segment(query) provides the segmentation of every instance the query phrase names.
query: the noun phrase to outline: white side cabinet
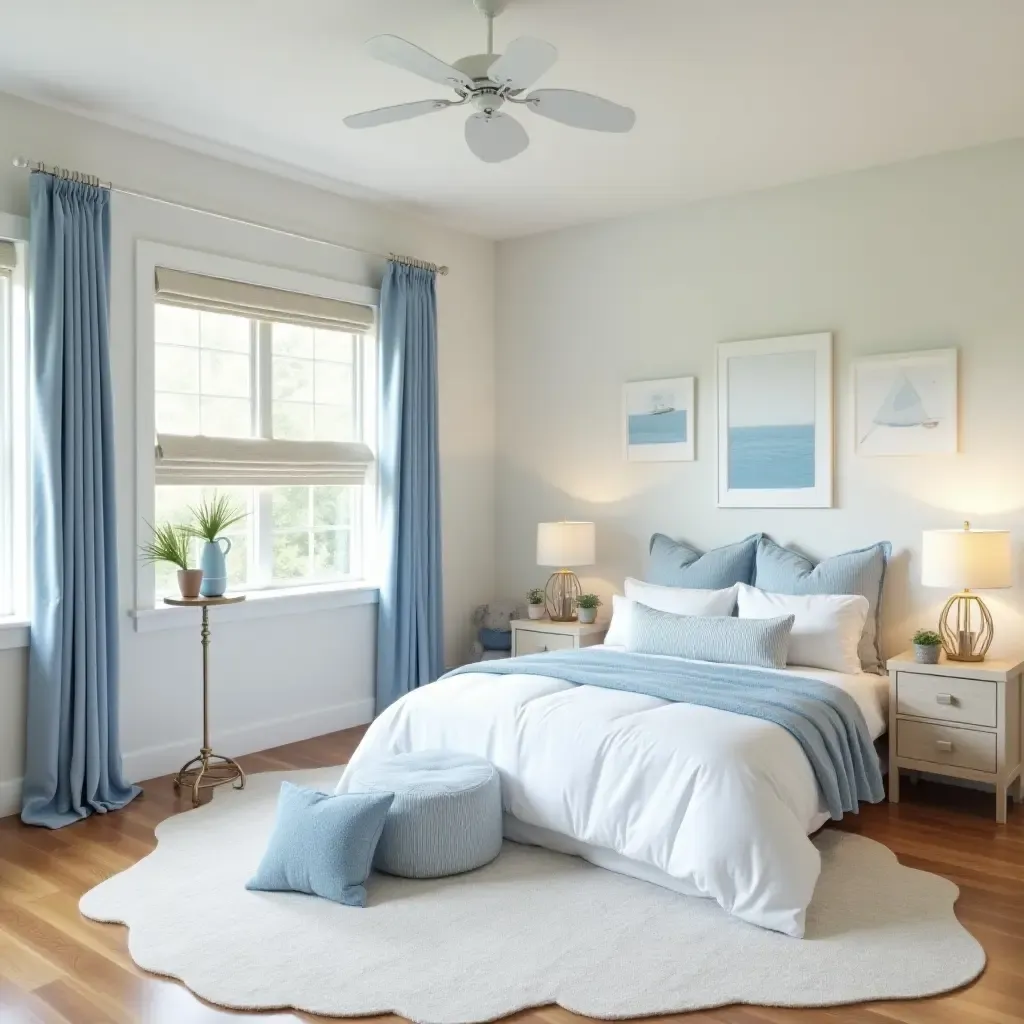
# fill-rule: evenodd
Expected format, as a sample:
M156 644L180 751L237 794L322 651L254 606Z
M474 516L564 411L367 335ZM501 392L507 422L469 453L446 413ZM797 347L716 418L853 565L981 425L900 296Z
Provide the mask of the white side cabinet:
M1024 798L1024 777L1022 773L1022 741L1024 737L1024 709L1021 690L1024 661L992 659L976 663L942 660L934 666L915 663L912 651L887 661L890 683L889 734L890 765L889 778L889 801L899 802L900 768L993 784L996 794L996 821L1005 824L1011 783L1016 785L1013 794L1020 803Z
M536 620L523 619L512 621L512 657L558 650L575 650L602 643L608 627L607 621L585 624L577 622L556 622L546 619Z

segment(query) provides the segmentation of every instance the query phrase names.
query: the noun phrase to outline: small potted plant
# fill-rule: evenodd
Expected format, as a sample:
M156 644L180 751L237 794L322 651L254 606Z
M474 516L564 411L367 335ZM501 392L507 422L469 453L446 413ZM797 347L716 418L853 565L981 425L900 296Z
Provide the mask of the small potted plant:
M142 545L140 552L142 558L146 563L166 562L177 567L177 580L181 597L185 599L194 599L199 597L203 576L203 569L190 567L190 553L193 534L190 528L179 524L163 523L154 527L150 526L152 537L150 541Z
M922 664L937 664L942 650L942 637L935 631L921 629L914 634L913 639L915 662Z
M527 592L527 610L528 618L532 620L539 620L543 618L545 614L545 591L541 588L533 588Z
M577 610L579 623L590 624L596 620L597 610L602 603L598 595L590 593L581 595L577 600Z
M246 517L248 513L239 508L226 496L219 496L215 493L211 499L203 499L198 506L190 506L189 510L196 521L189 529L192 535L204 541L200 562L203 573L201 595L208 597L221 597L227 589L227 570L225 558L231 547L231 539L222 536L223 532Z

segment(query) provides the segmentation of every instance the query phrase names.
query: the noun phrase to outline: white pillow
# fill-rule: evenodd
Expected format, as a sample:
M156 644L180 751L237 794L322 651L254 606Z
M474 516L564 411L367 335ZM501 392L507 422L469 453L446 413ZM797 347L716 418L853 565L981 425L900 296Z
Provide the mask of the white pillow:
M720 616L732 616L736 602L736 586L718 590L709 590L662 586L648 583L627 577L624 585L625 597L614 595L612 617L604 641L606 645L626 646L631 630L633 604L638 602L656 610L681 615Z
M740 618L774 618L791 614L795 619L791 634L787 660L788 664L826 669L849 674L861 673L862 669L858 648L869 611L869 601L862 595L787 595L766 592L744 584L738 584L738 614Z

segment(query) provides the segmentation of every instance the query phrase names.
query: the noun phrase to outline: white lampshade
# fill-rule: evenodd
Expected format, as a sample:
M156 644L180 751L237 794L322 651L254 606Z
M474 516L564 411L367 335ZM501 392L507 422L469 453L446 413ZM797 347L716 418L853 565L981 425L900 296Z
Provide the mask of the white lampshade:
M595 527L593 522L573 522L561 521L537 524L537 565L561 568L591 565L595 563Z
M1006 588L1012 586L1012 565L1010 533L1004 530L975 530L966 528L962 529L927 530L923 532L921 582L923 586L962 590Z

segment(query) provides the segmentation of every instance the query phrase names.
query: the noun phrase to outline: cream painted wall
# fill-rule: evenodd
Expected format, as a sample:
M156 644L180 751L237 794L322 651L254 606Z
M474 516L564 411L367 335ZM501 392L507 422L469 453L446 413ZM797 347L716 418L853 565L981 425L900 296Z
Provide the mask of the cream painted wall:
M708 549L760 530L819 557L886 538L896 551L886 589L884 643L889 654L904 647L912 627L932 625L946 595L918 586L921 529L957 526L967 516L978 526L1009 527L1016 534L1016 589L986 594L996 620L996 650L1024 649L1024 578L1019 559L1024 528L1024 142L1015 142L504 243L498 251L498 592L513 596L544 582L546 571L534 565L535 523L561 517L592 519L597 523L598 564L580 577L607 595L627 576L643 573L649 535L660 530ZM830 510L719 510L716 506L715 344L720 341L828 330L834 332L836 437L835 507ZM859 356L950 346L960 348L961 454L945 457L866 459L853 454L851 362ZM697 377L696 462L667 464L626 463L622 455L621 386L625 381L693 374Z
M0 210L27 216L28 175L10 164L16 154L88 171L127 187L373 250L403 252L450 265L451 275L438 279L440 401L446 653L449 664L463 659L471 641L471 608L492 597L495 569L494 512L494 244L413 219L392 209L353 200L140 137L0 94ZM216 745L227 753L241 753L367 721L372 713L375 606L364 606L241 622L213 623L212 712ZM124 528L135 522L134 326L134 265L136 240L148 239L378 287L385 263L341 249L316 245L151 202L114 195L112 215L111 330L117 466L118 521ZM133 599L135 563L131 529L122 528L120 549L122 745L128 774L136 780L176 769L198 746L201 719L197 628L136 634L128 614ZM23 755L24 650L0 652L0 813L14 808Z

